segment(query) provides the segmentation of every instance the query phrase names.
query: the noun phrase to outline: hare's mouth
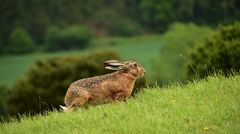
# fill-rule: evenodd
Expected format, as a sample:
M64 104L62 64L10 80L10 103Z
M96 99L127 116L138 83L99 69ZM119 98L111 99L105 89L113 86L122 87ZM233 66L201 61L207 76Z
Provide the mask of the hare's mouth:
M140 76L137 77L141 78L145 76L145 72L144 72L138 75Z

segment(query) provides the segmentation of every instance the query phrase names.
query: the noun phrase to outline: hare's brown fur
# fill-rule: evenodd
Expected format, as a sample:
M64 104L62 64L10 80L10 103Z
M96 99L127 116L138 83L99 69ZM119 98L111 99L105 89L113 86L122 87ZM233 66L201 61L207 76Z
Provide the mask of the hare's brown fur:
M131 61L126 61L128 62L124 62L123 69L120 69L120 70L113 73L82 79L79 80L72 83L68 89L68 90L65 97L65 102L68 111L74 110L78 107L88 104L96 105L115 101L121 101L125 100L131 95L137 76L143 76L145 72L144 68L139 64L135 62ZM137 66L130 65L134 63L138 64L137 65Z

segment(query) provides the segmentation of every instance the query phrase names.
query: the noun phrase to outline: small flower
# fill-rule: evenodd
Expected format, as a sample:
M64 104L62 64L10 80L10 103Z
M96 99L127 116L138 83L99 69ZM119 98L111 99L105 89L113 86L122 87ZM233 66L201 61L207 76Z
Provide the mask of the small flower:
M202 129L206 132L210 129L207 127L205 127Z

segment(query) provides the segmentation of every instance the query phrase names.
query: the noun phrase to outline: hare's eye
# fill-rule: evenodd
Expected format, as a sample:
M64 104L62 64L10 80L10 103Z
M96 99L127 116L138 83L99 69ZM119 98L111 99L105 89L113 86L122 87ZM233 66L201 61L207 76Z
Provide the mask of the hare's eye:
M136 67L139 65L136 63L134 63L133 66Z

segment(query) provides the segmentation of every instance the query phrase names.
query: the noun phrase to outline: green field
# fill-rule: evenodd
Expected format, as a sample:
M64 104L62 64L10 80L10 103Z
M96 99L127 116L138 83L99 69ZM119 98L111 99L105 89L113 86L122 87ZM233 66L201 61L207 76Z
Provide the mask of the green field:
M240 77L238 76L227 78L220 76L218 77L210 77L206 80L201 81L188 84L184 86L177 84L164 88L160 88L146 89L135 97L131 98L126 102L90 107L87 109L81 109L76 112L69 113L55 112L51 112L47 115L43 116L28 117L24 117L19 121L15 121L8 123L0 124L0 133L4 134L29 133L91 133L108 134L116 133L139 134L152 133L175 134L201 134L205 133L214 134L236 134L240 132L240 85L239 87Z
M161 43L161 39L159 35L152 35L150 36L146 36L119 38L107 38L97 39L93 41L93 47L84 51L70 51L66 52L44 53L37 53L19 56L8 56L0 57L0 85L9 85L13 84L16 80L24 74L35 60L40 59L56 56L65 56L73 54L87 53L91 53L93 49L93 51L99 51L108 49L109 50L113 50L119 53L123 58L123 59L130 60L136 60L143 64L150 76L151 64L151 60L152 58L157 56L159 52Z

